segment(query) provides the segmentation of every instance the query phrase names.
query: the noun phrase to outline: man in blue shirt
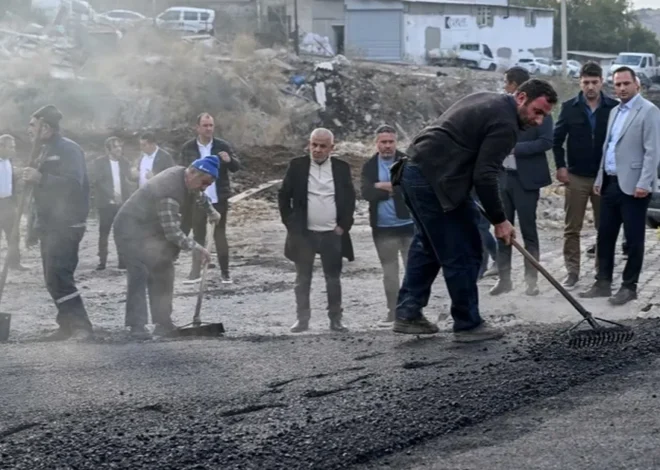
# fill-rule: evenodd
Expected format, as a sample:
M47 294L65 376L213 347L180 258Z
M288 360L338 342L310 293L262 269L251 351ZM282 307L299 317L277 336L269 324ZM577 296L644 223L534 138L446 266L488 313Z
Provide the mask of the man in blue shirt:
M387 300L388 312L386 318L378 324L390 328L394 322L399 286L399 254L403 258L404 267L407 262L407 255L414 232L414 225L399 188L393 188L390 179L390 167L404 155L396 149L397 137L396 130L388 125L382 125L376 131L376 142L377 152L363 166L361 178L361 191L363 198L369 202L370 223L376 248L383 270L383 281Z

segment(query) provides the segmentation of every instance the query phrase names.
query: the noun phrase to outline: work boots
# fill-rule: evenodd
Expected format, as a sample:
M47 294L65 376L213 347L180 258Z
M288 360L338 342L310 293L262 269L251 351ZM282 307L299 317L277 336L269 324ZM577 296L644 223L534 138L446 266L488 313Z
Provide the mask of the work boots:
M608 281L601 281L597 281L586 291L578 293L579 298L587 298L610 297L611 295L611 283Z
M420 315L418 318L412 319L404 319L396 318L392 328L395 333L418 335L427 334L435 334L439 332L439 329L437 325L429 321L424 315Z
M513 288L512 282L510 277L501 275L496 285L489 291L490 295L495 296L505 293L510 292Z
M291 333L300 333L308 330L309 328L309 320L302 319L298 319L290 329Z

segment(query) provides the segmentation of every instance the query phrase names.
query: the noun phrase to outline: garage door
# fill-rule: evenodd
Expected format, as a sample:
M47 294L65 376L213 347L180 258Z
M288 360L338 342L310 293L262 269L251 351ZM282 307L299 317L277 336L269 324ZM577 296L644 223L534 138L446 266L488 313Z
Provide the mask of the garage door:
M402 57L402 34L403 20L401 11L383 10L347 10L346 15L346 52L361 59L381 61L400 61Z

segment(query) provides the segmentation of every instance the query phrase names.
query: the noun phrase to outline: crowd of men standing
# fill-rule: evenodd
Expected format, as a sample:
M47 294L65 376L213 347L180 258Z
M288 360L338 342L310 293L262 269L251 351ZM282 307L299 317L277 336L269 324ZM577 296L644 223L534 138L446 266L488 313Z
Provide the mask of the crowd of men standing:
M397 131L389 125L380 125L375 134L376 153L363 164L360 192L369 205L369 219L375 248L383 270L386 312L380 323L402 334L433 334L439 329L421 313L428 303L433 282L442 268L452 302L451 310L457 341L477 341L500 338L503 333L484 324L478 309L477 279L484 276L500 276L490 295L502 295L512 290L511 249L516 217L526 249L538 260L541 251L536 221L540 189L552 183L545 151L554 150L557 180L565 185L564 255L567 274L563 286L575 288L580 276L580 234L588 201L592 203L598 236L596 245L588 250L596 257L597 280L581 297L609 297L612 304L621 305L635 298L644 253L645 213L657 178L660 159L660 110L640 95L636 72L624 66L614 73L615 100L603 94L602 68L589 62L580 69L580 94L563 103L556 125L550 115L558 97L550 83L531 78L525 70L514 66L505 73L504 93L475 93L456 102L439 120L422 130L404 153L397 149ZM92 336L92 326L74 279L79 246L85 232L91 193L99 216L98 270L107 269L109 231L114 230L119 269L127 270L126 325L135 338L149 337L149 311L158 336L177 328L171 320L175 264L181 250L193 252L193 266L186 282L199 282L202 265L212 261L206 246L207 226L212 225L222 283L231 283L226 225L231 191L229 174L241 168L231 144L215 136L214 118L208 113L198 115L195 135L175 158L159 146L151 132L140 135L141 157L134 163L125 158L122 139L112 136L105 141L105 155L92 162L88 176L83 149L60 134L61 113L51 104L33 113L28 132L41 148L40 158L17 179L10 161L16 149L12 136L0 136L0 209L5 233L11 233L14 188L19 180L34 187L29 231L39 239L46 286L58 310L58 329L50 339ZM296 333L308 330L311 316L310 293L315 256L319 253L326 284L329 329L344 332L341 277L343 259L355 259L350 233L354 220L356 193L348 163L332 155L335 145L333 132L319 127L309 135L309 153L290 161L278 195L280 217L287 230L284 255L295 263ZM615 246L621 225L624 229L627 261L619 291L611 296ZM526 295L539 295L536 269L525 263ZM22 269L17 240L10 240L7 258L12 268ZM399 281L399 258L407 269L402 285ZM489 257L496 262L488 271Z

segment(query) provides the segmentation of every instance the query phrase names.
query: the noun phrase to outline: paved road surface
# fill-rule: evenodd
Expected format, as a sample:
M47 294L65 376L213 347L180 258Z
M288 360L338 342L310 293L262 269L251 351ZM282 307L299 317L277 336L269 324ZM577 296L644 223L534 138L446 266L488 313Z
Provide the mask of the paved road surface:
M469 469L564 468L652 469L660 458L656 393L659 389L660 321L637 322L637 341L625 347L578 352L568 350L553 332L519 329L502 342L485 345L457 346L445 335L421 339L371 332L340 335L156 342L121 344L33 344L0 346L0 468L7 469L303 469L370 468Z

